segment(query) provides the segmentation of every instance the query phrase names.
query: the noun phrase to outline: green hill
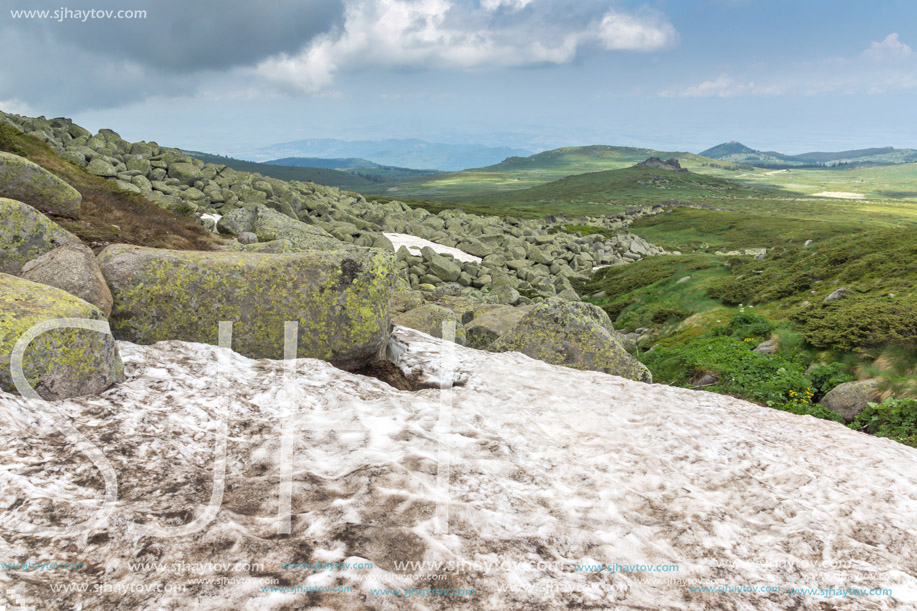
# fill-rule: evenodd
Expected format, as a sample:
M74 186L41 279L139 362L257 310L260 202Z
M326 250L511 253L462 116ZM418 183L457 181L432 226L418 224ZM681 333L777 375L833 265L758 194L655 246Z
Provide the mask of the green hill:
M626 206L652 204L675 200L727 208L745 208L748 200L772 201L794 196L792 193L749 186L710 176L688 172L683 173L649 167L630 167L621 169L575 175L523 190L469 198L467 202L480 206L487 206L509 213L530 213L605 214Z
M917 161L917 149L899 149L892 147L871 148L832 152L812 152L795 155L789 155L774 151L759 151L734 141L715 146L700 153L703 156L715 159L747 164L758 167L772 168L785 167L843 167L873 165L892 165Z
M402 199L466 202L475 197L523 190L567 177L572 175L626 168L653 156L664 158L677 158L687 169L699 169L706 166L724 171L737 171L743 167L733 163L720 161L684 152L666 152L643 148L595 145L578 147L566 147L543 152L527 157L510 157L495 165L389 184L376 185L362 192Z

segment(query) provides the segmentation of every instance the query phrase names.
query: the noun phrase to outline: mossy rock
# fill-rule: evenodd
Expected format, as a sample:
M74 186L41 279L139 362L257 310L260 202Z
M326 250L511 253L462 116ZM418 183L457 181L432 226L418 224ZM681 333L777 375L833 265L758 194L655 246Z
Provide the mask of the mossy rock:
M481 306L475 313L473 320L466 326L467 346L473 348L484 350L489 348L496 340L510 331L521 321L523 317L531 311L531 307L526 306L516 307L496 304Z
M307 224L284 215L264 205L258 205L254 210L252 225L252 231L257 235L259 242L267 242L275 240L288 240L295 250L334 249L345 245L323 229L316 226Z
M450 321L455 321L455 342L464 346L466 339L466 331L460 320L452 310L435 304L427 304L395 316L392 320L393 324L399 325L417 330L437 338L443 338L443 322Z
M53 329L37 337L30 343L24 355L23 368L26 379L41 396L48 400L58 400L76 396L95 394L124 379L123 367L114 337L87 329ZM100 321L105 320L102 312L90 304L62 290L0 273L0 388L8 392L16 392L10 369L10 361L13 349L22 335L37 324L51 319L66 318L79 318Z
M27 204L43 212L49 212L65 217L78 218L82 197L76 189L38 165L24 158L10 153L0 152L0 197L13 199Z
M627 352L609 330L611 324L604 312L596 306L579 302L568 302L558 298L550 298L533 307L514 327L491 344L488 349L497 352L515 351L545 362L579 369L599 371L639 381L652 382L652 377L648 369Z
M0 273L18 274L25 263L68 243L79 243L79 239L56 224L32 207L15 200L0 198Z
M303 252L292 254L270 254L226 251L218 252L173 251L114 244L98 255L102 271L115 299L110 321L115 337L144 345L169 339L217 344L219 321L234 321L233 350L251 358L283 358L284 321L299 321L298 356L322 359L346 369L356 369L375 359L386 343L389 329L389 307L395 280L396 261L393 255L377 249L344 248L331 252Z

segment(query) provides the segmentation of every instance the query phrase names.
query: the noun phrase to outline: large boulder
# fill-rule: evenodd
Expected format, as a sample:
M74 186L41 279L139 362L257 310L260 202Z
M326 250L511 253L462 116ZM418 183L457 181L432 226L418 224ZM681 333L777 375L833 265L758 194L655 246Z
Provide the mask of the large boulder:
M298 250L321 250L334 249L345 245L335 238L328 232L320 228L289 217L264 205L258 205L254 211L252 229L260 242L266 242L283 239L289 240L294 248Z
M114 339L111 335L89 330L68 328L51 330L36 337L24 352L23 369L26 379L41 396L48 400L58 400L76 396L99 393L124 378L123 367ZM0 388L8 392L16 392L11 373L10 364L13 349L22 335L36 325L50 319L77 318L101 321L105 318L98 308L60 289L0 273Z
M32 207L15 200L0 198L0 273L18 274L25 263L67 243L78 243L79 239L62 228Z
M626 351L610 330L611 323L604 311L594 305L580 302L568 302L559 298L550 298L536 305L510 330L490 345L489 350L498 352L515 351L545 362L580 369L599 371L639 381L652 382L650 371Z
M843 383L835 387L820 400L820 405L842 416L846 422L851 422L863 411L868 407L868 402L879 401L878 378Z
M97 260L91 249L80 243L68 243L26 263L21 270L20 276L31 281L56 287L84 300L100 309L105 316L109 316L112 308L112 295L103 277Z
M515 307L504 305L487 305L476 311L473 320L466 326L467 346L478 349L488 349L491 344L514 328L532 308L528 306Z
M21 201L41 211L74 218L78 217L82 198L81 194L67 183L38 165L26 159L10 153L0 152L0 197Z
M384 346L389 332L389 304L394 287L396 263L394 255L380 250L350 247L330 252L306 252L291 254L269 254L225 251L219 252L172 251L114 244L98 255L102 271L115 299L110 321L115 337L142 344L172 339L217 344L219 321L234 321L233 350L253 358L283 358L284 321L299 321L298 356L323 359L345 369L355 369L373 360Z
M417 330L437 338L443 339L443 323L450 321L455 322L455 342L463 346L466 341L466 331L462 323L458 318L455 312L445 307L434 304L426 304L395 316L392 320L394 324Z

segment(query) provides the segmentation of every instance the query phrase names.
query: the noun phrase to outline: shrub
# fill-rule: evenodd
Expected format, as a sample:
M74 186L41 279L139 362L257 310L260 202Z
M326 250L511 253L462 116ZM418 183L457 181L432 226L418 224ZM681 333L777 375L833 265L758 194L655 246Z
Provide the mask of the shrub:
M853 376L846 372L843 363L837 362L827 364L819 365L813 368L808 374L812 387L816 393L816 400L840 384L853 380Z
M842 300L806 309L793 316L792 320L799 325L804 338L816 348L846 351L869 348L892 342L912 345L917 344L917 297L882 297L852 296Z
M881 437L886 437L917 448L917 399L898 399L888 398L880 404L870 403L868 408L859 414L849 427Z

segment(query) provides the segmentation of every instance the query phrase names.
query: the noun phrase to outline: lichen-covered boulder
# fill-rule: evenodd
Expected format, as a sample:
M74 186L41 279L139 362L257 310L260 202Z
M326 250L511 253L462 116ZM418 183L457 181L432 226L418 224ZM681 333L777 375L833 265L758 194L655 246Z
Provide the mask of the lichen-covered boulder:
M173 251L113 244L99 255L99 263L115 300L110 320L115 337L144 345L169 339L217 344L219 321L234 321L233 350L251 358L283 358L284 321L299 321L298 356L323 359L345 369L355 369L373 360L384 347L389 331L389 305L394 286L396 265L394 255L380 250L350 247L330 252L313 251L290 254L270 254L226 251L216 252Z
M393 324L410 328L417 330L437 338L443 339L443 323L450 321L455 322L455 342L464 346L466 339L466 332L464 326L452 310L435 304L426 304L395 316L392 320Z
M491 344L488 349L497 352L515 351L545 362L580 369L599 371L639 381L652 382L650 371L626 351L609 330L611 323L606 314L597 306L580 302L570 302L557 298L551 298L534 306L514 327Z
M78 243L79 239L62 228L32 207L15 200L0 198L0 273L18 274L25 263L67 243Z
M277 240L288 240L296 250L332 249L345 245L335 238L328 232L320 228L289 217L264 205L259 205L255 208L252 229L260 242L267 242Z
M26 263L21 270L20 276L31 281L59 288L97 307L106 317L110 314L112 306L112 295L103 277L97 261L91 249L80 243L68 243Z
M98 393L124 379L123 366L114 339L111 335L89 330L72 328L51 330L36 337L24 352L23 369L26 379L44 399L53 400ZM22 335L37 324L51 319L66 318L78 318L102 321L104 317L96 307L60 289L0 273L0 388L8 392L16 392L11 373L10 362L13 349Z
M527 306L516 307L504 305L485 305L476 311L473 320L466 325L467 347L479 349L487 349L491 344L514 328L521 320L527 314L531 311L531 307Z
M240 236L244 233L251 233L254 226L254 210L247 207L237 207L225 212L217 223L217 227L220 232Z
M75 188L38 165L26 159L10 153L0 152L0 197L18 200L44 212L50 212L64 217L78 218L82 196Z
M820 401L820 405L842 416L846 422L851 422L863 411L868 407L869 402L878 402L880 398L879 379L867 379L842 383L830 390Z

